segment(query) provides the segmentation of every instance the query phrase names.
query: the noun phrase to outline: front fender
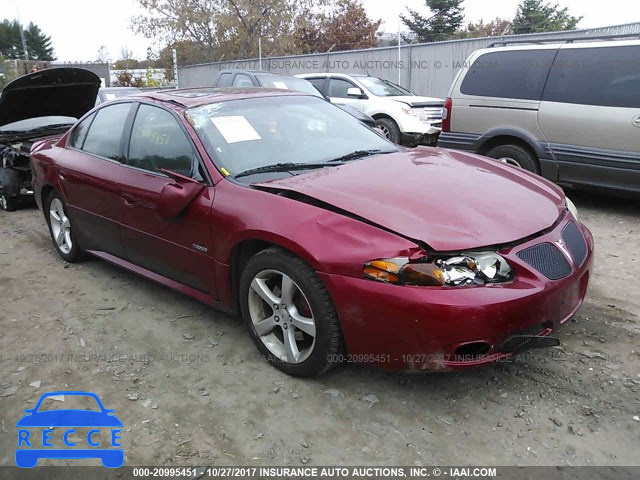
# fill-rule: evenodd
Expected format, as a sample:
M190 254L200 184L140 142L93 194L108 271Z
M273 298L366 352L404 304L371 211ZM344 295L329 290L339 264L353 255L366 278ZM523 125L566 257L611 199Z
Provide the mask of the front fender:
M390 258L398 256L409 256L420 249L415 242L333 210L330 206L323 207L311 199L299 198L288 198L283 191L261 189L240 185L230 180L223 180L216 185L216 193L211 212L211 237L217 240L211 251L217 266L217 281L220 303L231 305L231 266L234 249L246 240L260 241L286 249L304 260L317 272L361 278L363 264L367 261L378 258Z
M371 111L364 112L375 118L382 116L390 117L395 121L402 133L434 134L441 130L433 128L429 123L422 122L418 117L403 112L403 108L412 108L407 104L395 101L385 101L383 102L377 102L372 106Z

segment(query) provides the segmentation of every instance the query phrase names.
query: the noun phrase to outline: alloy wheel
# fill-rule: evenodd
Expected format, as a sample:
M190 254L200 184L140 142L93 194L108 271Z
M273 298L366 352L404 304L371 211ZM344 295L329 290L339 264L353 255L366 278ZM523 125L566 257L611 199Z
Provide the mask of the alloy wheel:
M71 236L71 226L69 218L65 215L63 204L58 198L54 198L51 202L49 216L50 214L50 225L54 240L60 251L64 254L69 254L73 246Z
M289 276L278 270L271 269L259 271L252 280L248 293L248 305L252 325L257 335L269 352L282 361L292 364L302 363L312 354L316 339L316 326L313 313L309 302L301 289Z

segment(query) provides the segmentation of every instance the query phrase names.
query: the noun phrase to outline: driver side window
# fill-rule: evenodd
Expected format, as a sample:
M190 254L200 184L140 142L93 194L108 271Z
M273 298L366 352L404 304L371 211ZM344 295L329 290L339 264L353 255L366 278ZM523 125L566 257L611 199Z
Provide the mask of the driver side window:
M134 167L156 172L165 169L187 176L194 176L194 166L197 162L194 149L184 132L172 114L161 108L142 104L138 109L133 126L129 147L128 164Z
M349 88L353 88L356 86L348 81L342 79L336 78L331 78L329 84L329 97L338 98L350 98L347 92Z

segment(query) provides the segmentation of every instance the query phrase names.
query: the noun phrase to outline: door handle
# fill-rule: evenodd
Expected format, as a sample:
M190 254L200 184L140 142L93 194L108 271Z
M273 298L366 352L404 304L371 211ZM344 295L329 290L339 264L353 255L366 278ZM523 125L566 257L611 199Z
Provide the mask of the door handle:
M137 204L136 200L132 197L128 195L122 195L121 198L123 203L127 206L132 207L137 205Z

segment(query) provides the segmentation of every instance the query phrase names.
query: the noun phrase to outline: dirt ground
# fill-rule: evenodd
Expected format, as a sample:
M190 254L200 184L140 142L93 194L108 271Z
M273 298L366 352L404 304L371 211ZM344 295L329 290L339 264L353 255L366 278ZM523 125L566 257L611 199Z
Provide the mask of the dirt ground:
M238 320L96 259L66 266L53 249L42 215L34 206L11 214L0 212L0 465L13 465L17 438L16 422L46 391L81 390L96 392L124 423L122 436L126 465L407 465L639 465L640 434L640 203L573 191L574 200L595 237L597 252L588 297L578 314L558 334L563 346L529 353L514 361L461 373L404 375L345 365L313 381L290 378L263 362ZM58 460L39 464L66 464Z

